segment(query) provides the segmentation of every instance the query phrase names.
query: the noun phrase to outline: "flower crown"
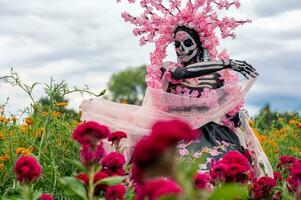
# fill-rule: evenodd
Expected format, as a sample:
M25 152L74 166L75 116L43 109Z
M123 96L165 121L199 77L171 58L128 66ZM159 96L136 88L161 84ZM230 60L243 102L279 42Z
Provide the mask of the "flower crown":
M148 73L146 77L146 80L149 86L156 88L161 88L161 73L160 68L162 67L164 58L167 56L166 51L167 46L174 41L174 31L179 26L185 26L195 30L198 32L203 48L207 49L209 55L212 60L218 59L224 59L228 57L226 50L218 52L217 47L219 44L219 39L215 30L219 30L222 39L230 37L235 38L234 30L240 25L251 21L249 20L237 20L233 18L225 17L219 17L216 12L219 10L227 10L231 7L240 8L240 0L213 0L189 0L185 3L180 0L140 0L140 4L143 9L143 13L139 16L135 17L127 12L123 12L122 16L126 22L130 22L136 26L133 30L134 35L140 37L140 45L144 45L147 43L155 43L155 49L150 56L151 64L147 69ZM135 3L137 0L126 0L130 3ZM117 0L117 2L121 2L121 0Z

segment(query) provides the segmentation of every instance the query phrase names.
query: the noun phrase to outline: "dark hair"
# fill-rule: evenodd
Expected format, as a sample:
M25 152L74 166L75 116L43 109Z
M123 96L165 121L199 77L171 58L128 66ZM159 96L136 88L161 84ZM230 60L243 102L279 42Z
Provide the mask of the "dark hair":
M176 33L180 31L184 31L188 33L193 39L196 43L198 48L198 55L200 60L203 61L204 59L203 57L204 49L200 40L200 38L198 32L196 30L189 28L185 26L179 26L175 29L174 34L174 38L176 34Z

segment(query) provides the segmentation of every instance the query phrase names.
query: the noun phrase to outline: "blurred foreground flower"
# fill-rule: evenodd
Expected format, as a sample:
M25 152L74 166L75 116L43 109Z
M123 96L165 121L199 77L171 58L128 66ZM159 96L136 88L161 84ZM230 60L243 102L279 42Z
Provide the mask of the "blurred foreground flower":
M23 183L30 183L34 182L40 177L42 172L42 168L41 166L35 158L28 156L22 156L16 161L14 169L14 172L16 176L17 180Z

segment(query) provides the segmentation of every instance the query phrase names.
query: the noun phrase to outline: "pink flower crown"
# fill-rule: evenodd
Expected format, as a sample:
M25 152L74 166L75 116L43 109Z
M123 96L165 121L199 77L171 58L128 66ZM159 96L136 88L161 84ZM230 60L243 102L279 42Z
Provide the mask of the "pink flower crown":
M135 17L127 12L123 12L122 16L126 22L130 22L136 26L133 30L134 35L140 37L140 45L144 45L149 42L155 44L155 49L150 56L151 64L147 69L148 73L146 77L146 80L149 86L156 88L161 88L161 73L160 68L162 67L164 58L167 56L166 51L167 46L174 41L174 31L179 26L184 26L196 30L198 33L204 49L207 49L209 55L212 60L226 58L227 54L226 50L218 52L217 47L219 44L219 39L215 30L219 30L222 39L230 37L235 38L234 30L240 25L251 21L249 20L237 20L233 18L225 17L218 17L216 10L227 10L231 7L240 8L240 0L235 0L231 1L227 0L187 0L186 4L179 0L153 0L140 0L140 4L143 9L143 13L139 16ZM137 0L126 0L130 3L135 3ZM117 2L121 2L121 0L117 0Z

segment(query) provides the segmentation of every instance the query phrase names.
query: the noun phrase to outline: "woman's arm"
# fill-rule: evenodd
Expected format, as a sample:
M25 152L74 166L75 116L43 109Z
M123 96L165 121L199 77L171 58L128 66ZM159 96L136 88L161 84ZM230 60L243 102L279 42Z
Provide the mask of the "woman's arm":
M255 78L259 75L258 74L254 68L250 65L244 61L233 60L229 60L227 61L222 61L206 62L202 62L193 64L186 67L180 67L173 69L170 70L171 75L173 79L178 80L183 79L194 78L205 75L209 74L225 69L232 69L235 71L239 72L244 75L249 80L249 76Z

